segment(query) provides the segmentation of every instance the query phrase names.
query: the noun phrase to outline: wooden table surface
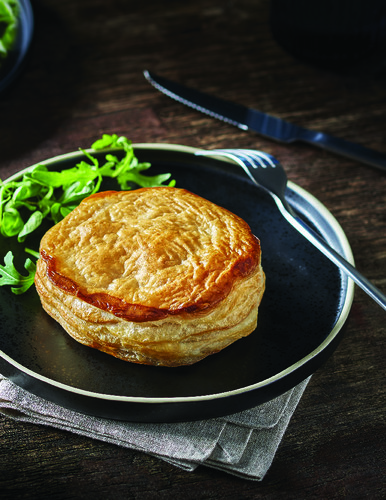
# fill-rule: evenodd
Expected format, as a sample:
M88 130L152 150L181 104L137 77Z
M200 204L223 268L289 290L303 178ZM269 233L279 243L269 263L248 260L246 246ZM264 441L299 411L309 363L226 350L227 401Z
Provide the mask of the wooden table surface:
M331 74L296 61L273 40L268 23L269 4L268 0L199 0L182 2L175 0L131 2L120 0L32 0L35 17L34 40L24 71L8 91L0 95L0 178L5 179L10 174L49 157L90 146L103 132L128 136L133 142L177 143L197 147L238 147L262 149L276 156L285 166L290 179L316 196L338 220L349 239L358 269L385 293L386 289L386 173L301 143L286 146L215 120L183 106L154 90L143 77L144 69L289 120L306 127L330 133L386 153L386 74L344 76ZM330 360L314 374L292 419L269 472L260 484L201 467L191 474L144 454L50 428L0 418L0 498L245 498L284 499L317 498L386 499L385 344L386 329L385 312L357 287L345 336Z

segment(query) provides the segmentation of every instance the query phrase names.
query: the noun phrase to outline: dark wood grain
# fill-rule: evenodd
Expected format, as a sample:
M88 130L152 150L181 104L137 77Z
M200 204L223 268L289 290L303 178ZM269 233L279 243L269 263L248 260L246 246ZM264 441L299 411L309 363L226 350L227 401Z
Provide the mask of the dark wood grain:
M206 91L288 119L300 125L340 136L386 153L386 75L381 71L375 75L338 76L302 64L283 51L271 36L268 21L268 0L200 0L180 2L176 0L131 2L123 0L37 0L33 2L36 23L34 42L23 73L7 92L0 96L0 175L1 179L38 161L88 146L104 132L124 134L135 142L176 143L200 147L252 147L272 153L285 165L289 178L316 196L336 217L348 236L358 268L381 289L386 290L386 173L305 145L281 145L222 123L184 107L155 91L144 79L141 71L148 69ZM149 456L61 431L0 418L0 498L128 498L299 499L303 498L380 499L386 498L385 345L385 312L357 288L346 335L331 359L314 375L296 411L269 472L262 483L251 482L205 468L189 474Z

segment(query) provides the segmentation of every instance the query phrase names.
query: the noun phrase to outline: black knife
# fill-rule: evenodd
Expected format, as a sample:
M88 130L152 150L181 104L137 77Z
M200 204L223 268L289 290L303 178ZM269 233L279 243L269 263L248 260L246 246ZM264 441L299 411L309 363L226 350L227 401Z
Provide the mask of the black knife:
M320 132L309 130L268 114L213 96L168 80L144 70L144 76L154 87L166 95L196 110L236 126L244 130L252 130L264 136L277 141L287 143L299 141L311 144L332 152L366 164L379 169L386 171L386 154L370 149L355 143Z

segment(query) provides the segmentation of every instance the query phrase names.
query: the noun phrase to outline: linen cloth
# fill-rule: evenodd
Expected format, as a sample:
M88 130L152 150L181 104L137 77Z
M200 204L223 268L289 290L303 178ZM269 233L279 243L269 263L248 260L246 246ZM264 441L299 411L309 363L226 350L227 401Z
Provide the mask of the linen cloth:
M31 394L0 375L0 413L15 420L49 426L147 453L188 471L193 471L200 465L215 468L246 479L261 481L269 469L285 431L310 378L306 379L294 388L273 400L248 410L228 416L199 421L176 423L134 423L96 417L85 415L62 407Z

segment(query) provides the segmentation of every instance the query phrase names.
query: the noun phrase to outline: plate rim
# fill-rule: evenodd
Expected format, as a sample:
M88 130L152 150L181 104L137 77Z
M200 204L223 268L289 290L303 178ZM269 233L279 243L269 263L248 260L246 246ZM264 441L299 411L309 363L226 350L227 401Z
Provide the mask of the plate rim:
M90 391L65 384L35 372L19 363L0 350L0 356L19 371L31 377L49 385L70 393L105 401L113 401L125 403L167 404L178 403L191 403L218 400L247 393L269 385L289 375L308 363L322 352L328 345L332 343L346 322L354 299L354 282L347 277L346 295L337 321L329 334L319 346L301 359L283 370L268 378L253 384L224 392L192 396L158 397L123 396ZM289 180L288 187L302 198L312 204L323 217L338 238L343 256L354 266L354 257L347 237L338 221L322 202L302 187ZM51 165L61 161L84 156L84 150L88 153L97 153L121 151L121 148L108 148L99 151L89 148L58 155L38 162L15 173L3 181L5 184L19 178L25 173L39 165ZM171 143L132 143L133 149L162 150L192 154L205 149L201 148ZM238 164L232 160L227 158L218 158L218 160L227 163Z

